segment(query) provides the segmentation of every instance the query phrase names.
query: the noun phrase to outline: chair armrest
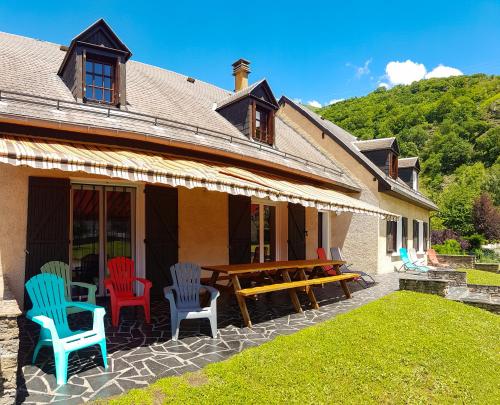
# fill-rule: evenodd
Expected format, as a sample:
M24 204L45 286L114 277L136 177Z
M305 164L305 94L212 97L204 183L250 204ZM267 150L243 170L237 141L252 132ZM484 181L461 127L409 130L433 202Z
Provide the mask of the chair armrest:
M148 289L152 287L152 282L149 280L143 278L139 278L135 277L134 280L135 281L137 281L141 283L146 287L144 288L148 288Z
M67 307L76 307L89 311L96 313L102 312L100 311L102 310L105 314L105 310L103 307L92 304L86 302L76 301L67 301L66 304Z
M44 315L42 315L30 316L28 311L27 317L42 327L50 331L51 336L53 341L59 339L56 327L55 326L54 321L50 318Z
M205 285L201 285L200 288L200 289L204 289L210 293L211 297L211 301L217 299L220 295L220 294L219 290L214 287Z
M164 296L169 302L171 307L171 308L175 309L176 308L175 295L174 296L175 287L171 286L167 286L163 288Z
M104 285L107 290L109 290L110 294L110 295L114 296L115 294L115 293L112 280L108 278L104 280Z
M92 291L95 292L97 288L97 286L96 285L87 283L79 282L72 282L74 281L70 282L70 285L75 286L76 286L87 289L89 291L89 295Z

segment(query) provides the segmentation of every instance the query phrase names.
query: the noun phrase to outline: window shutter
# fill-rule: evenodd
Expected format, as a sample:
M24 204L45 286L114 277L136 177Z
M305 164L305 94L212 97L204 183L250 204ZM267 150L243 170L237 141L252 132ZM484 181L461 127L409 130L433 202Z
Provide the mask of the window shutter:
M233 195L228 195L228 209L229 217L228 221L229 233L229 263L234 264L251 263L251 201L250 197Z
M150 280L153 284L151 294L155 296L160 296L164 287L172 284L170 272L170 266L178 262L178 192L177 188L171 188L147 185L145 189L145 202L146 228L145 233L146 278Z
M69 179L29 177L26 253L25 281L40 273L41 266L50 261L60 261L68 263L69 257L70 185ZM32 306L29 298L25 293L24 308L28 309Z
M255 100L252 100L251 103L251 137L254 138L256 137L256 104Z
M275 127L275 111L271 110L268 115L268 121L267 125L268 131L268 142L270 146L274 145Z
M305 207L299 204L288 204L288 260L304 260L306 256L306 246L305 211Z

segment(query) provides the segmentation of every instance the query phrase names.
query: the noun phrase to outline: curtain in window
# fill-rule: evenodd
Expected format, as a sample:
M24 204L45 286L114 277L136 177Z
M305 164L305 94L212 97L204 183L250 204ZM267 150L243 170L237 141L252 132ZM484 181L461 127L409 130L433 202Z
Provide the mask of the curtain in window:
M408 246L408 218L404 217L402 217L402 247L407 248Z
M426 251L427 251L428 245L428 223L424 222L423 225L423 250Z
M419 249L419 223L417 220L413 220L413 248L418 251Z
M395 221L387 221L386 236L386 249L388 253L396 252L397 248L397 222Z

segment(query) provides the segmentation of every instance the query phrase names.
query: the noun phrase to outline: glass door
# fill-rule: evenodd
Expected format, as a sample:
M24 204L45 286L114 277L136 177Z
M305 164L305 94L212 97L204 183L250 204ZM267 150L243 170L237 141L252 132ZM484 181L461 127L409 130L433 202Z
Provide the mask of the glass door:
M71 267L73 280L97 285L99 296L105 293L103 283L108 274L106 262L110 259L119 256L134 258L134 233L135 189L129 187L86 185L73 184L72 189L72 228ZM76 289L72 292L75 297L85 293L84 289Z
M276 261L276 207L269 205L254 203L256 204L251 204L251 254L252 262L259 262Z

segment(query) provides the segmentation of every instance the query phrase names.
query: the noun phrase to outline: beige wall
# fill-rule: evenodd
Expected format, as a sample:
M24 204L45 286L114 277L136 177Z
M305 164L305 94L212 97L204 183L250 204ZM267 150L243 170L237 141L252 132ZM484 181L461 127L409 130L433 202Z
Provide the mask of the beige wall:
M179 188L179 261L187 261L205 265L224 264L228 262L228 195L220 192L213 192L203 189L193 189Z

